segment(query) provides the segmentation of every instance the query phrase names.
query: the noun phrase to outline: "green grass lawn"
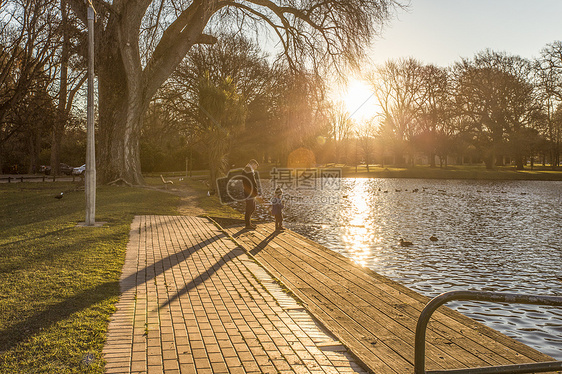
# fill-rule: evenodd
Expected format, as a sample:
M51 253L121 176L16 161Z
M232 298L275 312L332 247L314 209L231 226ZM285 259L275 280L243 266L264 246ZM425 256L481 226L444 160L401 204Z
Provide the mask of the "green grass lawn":
M101 357L108 321L119 295L119 280L132 219L135 214L176 214L180 197L146 189L98 186L96 205L96 222L108 222L100 228L77 227L77 223L84 221L85 211L84 191L74 191L75 184L67 183L15 183L0 185L0 302L0 373L103 373L103 361ZM60 201L53 197L62 191L66 192Z
M562 180L562 170L556 170L554 171L547 167L535 167L532 171L528 166L523 170L517 170L512 166L507 166L497 167L491 170L487 170L484 165L451 165L445 168L433 167L427 166L403 167L389 166L384 168L379 165L370 165L368 173L365 165L361 165L357 167L357 173L355 166L342 166L343 177L397 178L417 178L440 179L463 179L498 180Z
M173 193L178 192L180 196L182 191L187 191L194 196L193 203L204 211L206 215L227 218L234 218L236 219L243 218L243 214L239 212L230 206L221 204L218 195L208 196L209 187L208 182L208 172L204 171L198 171L199 174L192 177L186 177L182 175L170 173L164 175L166 179L172 181L174 184L170 186L168 191ZM159 175L158 176L150 175L144 175L146 185L153 187L162 188L163 184Z
M473 179L496 180L562 180L562 170L559 166L556 171L548 166L537 165L532 169L527 165L524 170L518 170L513 166L498 166L491 170L487 170L484 164L464 165L451 165L441 168L438 166L433 168L428 165L417 165L413 167L402 167L394 165L390 165L383 167L378 164L370 165L368 173L365 165L358 165L357 168L353 165L333 164L317 166L320 168L332 167L342 169L342 177L375 178L416 178L439 179ZM259 172L262 179L271 179L271 170L277 165L263 163L259 168ZM193 180L208 178L208 170L199 170L194 172ZM166 178L175 180L185 176L185 172L163 173ZM160 176L155 174L146 179L152 179L154 184L161 184Z

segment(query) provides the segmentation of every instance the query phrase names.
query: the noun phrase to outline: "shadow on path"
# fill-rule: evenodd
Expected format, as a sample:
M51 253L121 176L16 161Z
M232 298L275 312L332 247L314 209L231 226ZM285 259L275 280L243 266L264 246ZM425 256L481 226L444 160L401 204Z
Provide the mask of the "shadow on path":
M204 240L190 247L185 249L180 252L174 253L167 257L162 259L127 277L121 281L124 286L123 292L127 291L137 284L137 277L140 273L144 273L145 277L142 283L148 282L158 276L175 266L185 261L194 253L212 243L226 237L222 232L221 234L216 235L211 238ZM153 268L154 272L147 272L149 268Z
M273 240L279 233L280 232L275 231L271 233L266 237L252 249L249 251L251 255L255 256L256 255L267 246L269 242Z
M144 273L142 283L147 282L171 268L184 261L197 251L216 241L228 237L221 232L210 238L202 240L188 248L160 260L132 274L121 281L111 281L90 288L74 296L68 298L58 303L48 306L43 310L34 314L15 324L0 330L0 352L8 350L38 333L67 318L72 314L88 308L102 301L119 295L137 285L137 275ZM236 252L232 250L210 270L216 271L215 266L221 266ZM201 276L191 282L189 288L205 281L209 276ZM120 294L120 286L123 287ZM178 296L168 302L175 300Z
M226 254L212 266L206 270L197 277L188 283L181 290L171 297L163 304L158 308L160 309L164 308L183 295L184 295L192 289L195 288L207 280L229 261L245 253L243 249L237 246Z
M250 244L249 240L245 240L244 243L249 247L248 251L251 255L255 256L257 254L267 246L269 242L270 242L277 236L282 232L278 231L273 231L259 243L254 245ZM247 233L251 233L254 231L243 228L241 228L236 232L230 235L234 238L240 238L243 234Z
M178 292L158 308L161 309L167 306L192 289L200 285L212 276L218 270L229 261L247 252L243 247L237 246L226 254L212 266L190 282ZM249 253L253 255L257 254L260 251L267 246L267 244L277 236L279 232L275 231L271 233L252 249ZM238 237L244 233L252 232L253 231L243 228L231 236L233 237ZM227 236L227 235L221 234L210 239L214 241ZM239 220L234 220L238 223L239 223ZM210 244L210 241L205 244Z

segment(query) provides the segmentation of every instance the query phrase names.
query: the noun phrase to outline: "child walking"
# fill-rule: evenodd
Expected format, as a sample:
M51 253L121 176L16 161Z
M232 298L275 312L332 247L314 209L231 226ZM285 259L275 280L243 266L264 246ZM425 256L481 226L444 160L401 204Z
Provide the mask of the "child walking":
M282 196L283 192L281 188L278 187L274 192L274 196L271 200L272 206L272 213L275 218L275 230L281 231L285 230L283 226L283 217L282 212L284 205L282 200Z

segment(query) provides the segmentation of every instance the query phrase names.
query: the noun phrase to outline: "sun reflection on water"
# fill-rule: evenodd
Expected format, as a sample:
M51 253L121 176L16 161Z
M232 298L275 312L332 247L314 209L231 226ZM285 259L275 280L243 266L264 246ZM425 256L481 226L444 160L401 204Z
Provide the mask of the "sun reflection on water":
M370 200L374 197L369 193L369 189L363 180L357 180L345 199L347 200L347 204L343 204L340 213L343 224L342 240L351 259L362 266L366 266L370 263L376 262L376 256L373 258L373 246L381 240L376 234L378 230L374 227L374 223L370 218L372 214L370 210L372 203Z

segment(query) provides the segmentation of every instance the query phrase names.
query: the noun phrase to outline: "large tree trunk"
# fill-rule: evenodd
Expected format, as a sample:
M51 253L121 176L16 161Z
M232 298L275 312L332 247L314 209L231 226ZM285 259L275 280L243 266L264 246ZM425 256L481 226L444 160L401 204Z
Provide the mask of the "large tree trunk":
M142 90L140 86L140 75L127 77L122 62L118 48L114 45L105 48L113 48L110 59L112 63L104 63L98 70L99 113L98 148L96 165L99 166L97 175L100 183L107 183L119 179L135 185L145 184L141 173L139 140L144 109L142 105Z
M140 138L144 113L152 97L161 85L171 74L192 46L197 43L214 43L217 39L203 34L203 30L212 14L213 5L196 1L167 29L144 70L141 64L138 35L142 17L149 2L126 2L122 11L123 16L110 19L103 33L103 43L98 37L98 52L100 57L97 61L99 104L99 124L96 165L98 181L103 184L120 179L133 185L144 185L144 180L141 173L140 154Z
M522 155L518 153L515 156L516 165L516 169L519 170L524 170L524 161L525 157Z
M493 170L495 162L495 157L493 153L488 153L484 158L485 165L487 170Z

